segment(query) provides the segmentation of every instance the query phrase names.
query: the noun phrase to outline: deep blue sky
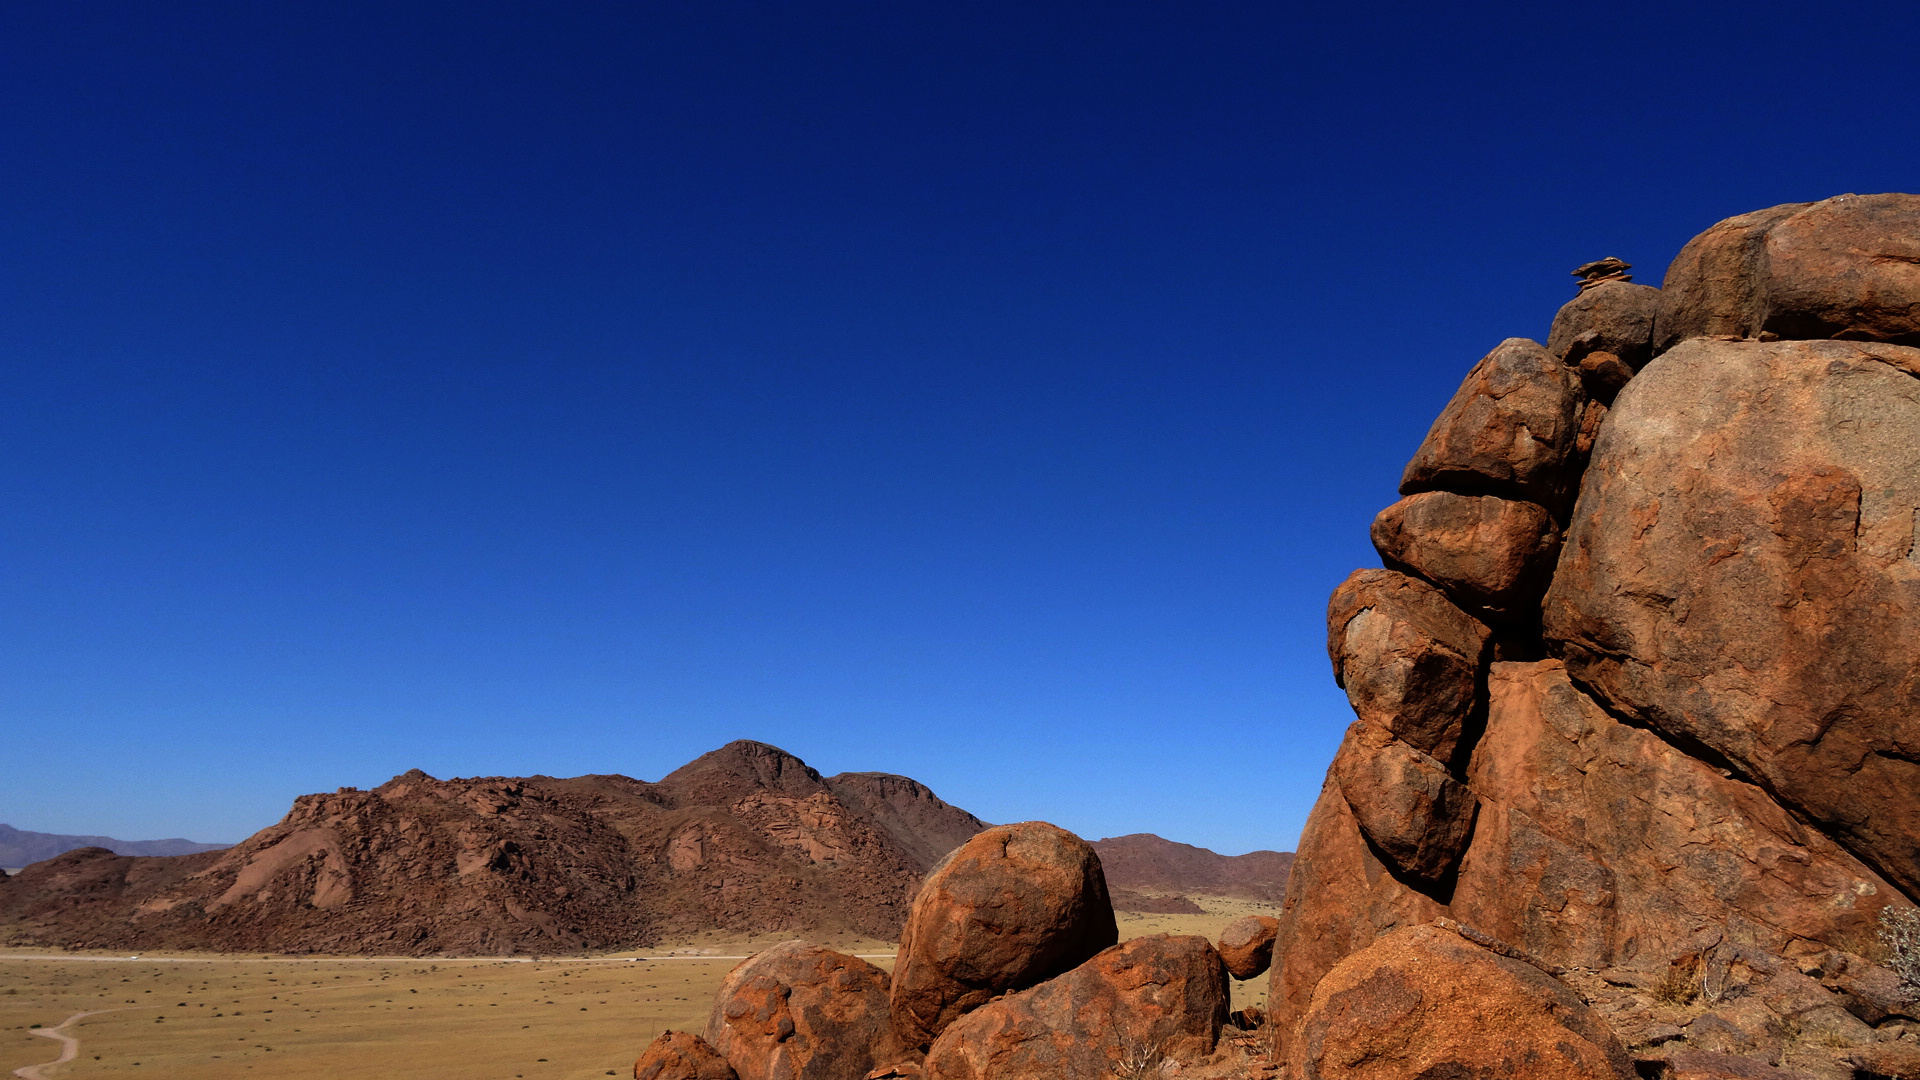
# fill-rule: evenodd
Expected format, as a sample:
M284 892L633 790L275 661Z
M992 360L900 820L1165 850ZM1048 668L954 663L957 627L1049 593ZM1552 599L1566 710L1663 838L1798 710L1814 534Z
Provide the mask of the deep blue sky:
M1352 567L1376 564L1365 531L1432 418L1471 363L1505 336L1542 336L1580 261L1618 254L1652 284L1685 240L1721 217L1785 201L1920 187L1920 97L1911 80L1920 7L1830 4L774 4L10 3L0 23L0 821L34 830L234 840L277 819L294 795L393 776L620 772L651 779L735 737L769 740L821 769L905 772L991 821L1043 817L1093 837L1145 830L1230 852L1292 846L1349 713L1324 658L1324 598Z

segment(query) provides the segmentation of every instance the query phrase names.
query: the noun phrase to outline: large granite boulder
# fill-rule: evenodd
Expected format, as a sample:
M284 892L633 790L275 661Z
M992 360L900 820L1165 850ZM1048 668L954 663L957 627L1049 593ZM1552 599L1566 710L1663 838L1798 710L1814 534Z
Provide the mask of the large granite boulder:
M1074 968L1117 941L1117 925L1099 859L1090 845L1067 831L1042 821L992 827L974 836L932 870L913 900L902 935L893 976L891 1000L894 1026L905 1046L926 1047L953 1021L997 996L1030 987Z
M1626 1049L1571 989L1533 966L1479 947L1448 930L1428 925L1399 930L1344 959L1320 983L1294 1037L1302 1050L1289 1075L1297 1080L1402 1080L1406 1078L1489 1080L1636 1080Z
M1579 375L1535 341L1513 337L1503 342L1475 365L1438 418L1405 470L1399 492L1404 495L1436 490L1501 495L1559 508L1570 490L1568 467L1586 398Z
M1461 607L1492 622L1530 621L1535 618L1559 548L1559 529L1545 507L1526 501L1434 491L1409 496L1384 509L1374 520L1370 536L1386 567L1412 574L1436 584Z
M891 1028L888 1004L889 980L887 973L863 960L802 941L789 941L755 954L731 970L714 1002L704 1040L724 1058L740 1080L861 1080L876 1066L891 1063L903 1056Z
M1139 1076L1163 1062L1190 1063L1208 1055L1216 1045L1228 1013L1227 972L1219 956L1203 937L1152 935L1113 946L1068 973L1026 991L1001 998L967 1014L947 1028L927 1053L925 1080L1108 1080L1131 1066Z
M1658 358L1621 393L1599 438L1544 608L1544 632L1563 649L1570 674L1610 706L1757 783L1792 810L1806 815L1911 896L1920 891L1920 695L1920 348L1835 341L1734 342L1692 339Z
M1658 349L1664 351L1687 339L1705 336L1799 339L1850 339L1920 345L1920 194L1841 195L1816 203L1786 204L1724 220L1689 242L1668 268L1656 331Z
M1406 574L1380 569L1355 571L1331 596L1328 611L1328 648L1337 684L1343 687L1356 714L1366 723L1390 731L1416 749L1444 760L1452 757L1474 710L1490 634L1486 626L1458 608L1438 588Z

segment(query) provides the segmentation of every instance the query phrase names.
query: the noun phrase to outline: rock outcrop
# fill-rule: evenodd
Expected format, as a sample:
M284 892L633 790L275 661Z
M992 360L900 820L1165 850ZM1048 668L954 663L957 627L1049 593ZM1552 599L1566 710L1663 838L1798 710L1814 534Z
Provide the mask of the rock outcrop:
M704 1038L741 1080L855 1080L901 1056L889 1018L887 973L861 959L800 941L789 941L753 955L731 971L717 996Z
M892 982L892 1020L904 1046L924 1048L960 1016L1001 995L1030 987L1074 968L1117 941L1117 928L1099 858L1085 841L1046 822L1027 822L984 830L955 851L930 873L912 903L902 934Z
M1920 893L1920 486L1920 199L1889 194L1772 208L1717 224L1680 253L1661 291L1630 284L1618 259L1583 266L1583 292L1557 314L1547 348L1511 338L1476 366L1430 432L1373 535L1388 569L1356 572L1329 602L1329 657L1357 715L1303 833L1277 935L1269 992L1276 1053L1292 1077L1626 1075L1615 1037L1645 1076L1869 1077L1920 1042L1920 1006L1882 964L1881 915ZM1466 962L1523 976L1525 994L1462 999L1447 984L1500 985L1447 967Z
M1503 1080L1637 1080L1626 1051L1602 1020L1566 985L1524 962L1499 955L1432 925L1394 931L1344 959L1320 981L1299 1026L1305 1080L1395 1080L1418 1077L1499 1078Z
M738 1080L736 1073L721 1054L697 1034L668 1029L655 1039L637 1060L633 1070L634 1080Z
M947 1027L928 1052L924 1074L927 1080L1094 1080L1124 1074L1129 1064L1141 1074L1162 1062L1194 1062L1212 1052L1227 1018L1227 974L1219 956L1203 937L1156 935L1133 939L1105 950L1075 969L1037 987L984 1004Z
M501 954L634 947L671 935L704 931L896 934L913 887L947 845L986 826L907 778L859 773L825 779L798 758L765 744L741 741L704 756L654 784L619 776L435 779L415 769L373 790L302 796L283 821L224 851L165 858L126 857L93 847L30 866L0 894L0 940L25 945L270 951Z

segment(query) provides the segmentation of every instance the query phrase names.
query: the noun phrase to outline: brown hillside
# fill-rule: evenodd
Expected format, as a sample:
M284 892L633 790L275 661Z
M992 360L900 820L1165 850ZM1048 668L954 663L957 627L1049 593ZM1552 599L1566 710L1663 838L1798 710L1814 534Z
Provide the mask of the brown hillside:
M910 891L933 862L984 824L907 778L857 773L827 781L797 757L765 744L741 740L706 755L653 784L618 775L437 780L415 769L373 790L302 796L284 820L226 851L175 857L128 857L89 847L31 866L0 888L0 939L21 945L285 951L505 954L627 947L699 930L896 935Z
M1156 835L1144 833L1098 840L1092 844L1100 857L1109 885L1117 889L1240 897L1278 902L1284 895L1293 857L1292 853L1261 850L1237 856L1225 856L1201 847L1166 840Z

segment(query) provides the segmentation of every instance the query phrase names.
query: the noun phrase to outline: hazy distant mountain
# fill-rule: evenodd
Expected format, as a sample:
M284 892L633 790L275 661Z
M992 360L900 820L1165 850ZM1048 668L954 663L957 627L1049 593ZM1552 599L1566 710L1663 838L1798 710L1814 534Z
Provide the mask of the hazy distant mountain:
M95 847L70 851L0 883L0 941L14 944L267 951L505 954L633 947L702 930L819 935L850 931L888 939L898 933L911 893L931 865L986 824L908 778L862 772L825 778L798 758L767 744L741 740L708 754L653 783L616 775L438 780L415 769L377 788L301 796L283 821L224 851L163 858L125 857Z
M0 823L0 867L23 867L79 848L98 847L126 856L166 856L185 855L228 848L232 844L202 843L181 839L127 841L101 836L83 836L45 833L17 829Z
M1098 840L1092 843L1101 860L1109 886L1117 889L1237 897L1277 902L1283 899L1294 854L1263 849L1238 856L1225 856L1200 847L1167 840L1156 835L1143 833Z

